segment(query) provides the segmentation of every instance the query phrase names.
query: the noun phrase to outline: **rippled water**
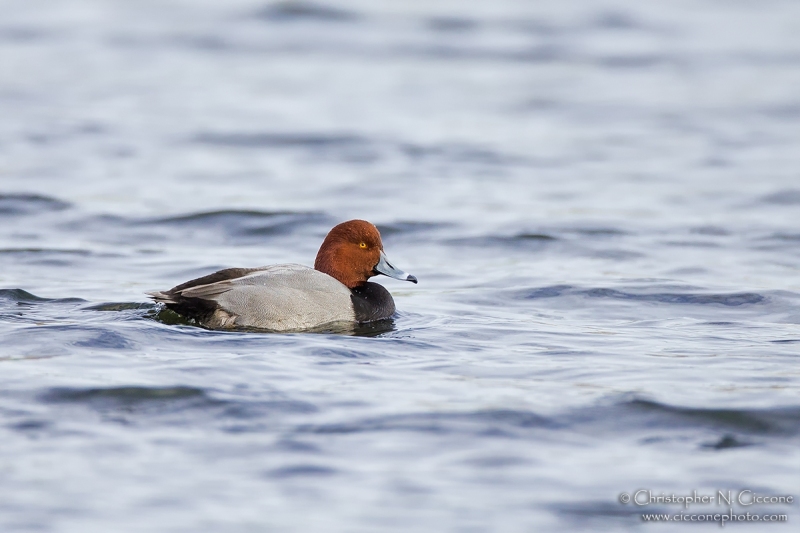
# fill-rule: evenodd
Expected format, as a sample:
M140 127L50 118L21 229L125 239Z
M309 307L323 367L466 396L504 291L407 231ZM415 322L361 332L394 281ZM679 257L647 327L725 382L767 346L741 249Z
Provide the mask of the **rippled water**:
M686 530L686 524L643 525L642 511L678 512L680 507L621 505L617 495L644 487L663 494L746 490L799 497L800 456L800 5L792 0L753 3L700 0L669 2L343 2L325 4L195 0L158 2L4 0L0 22L0 530L5 531L109 532L428 531ZM395 319L344 334L274 334L206 331L160 311L143 295L225 267L290 262L310 264L328 228L351 217L378 223L392 262L420 278L417 287L383 278L400 309ZM789 524L736 524L736 529L786 531L800 520L796 505L743 510L789 513Z

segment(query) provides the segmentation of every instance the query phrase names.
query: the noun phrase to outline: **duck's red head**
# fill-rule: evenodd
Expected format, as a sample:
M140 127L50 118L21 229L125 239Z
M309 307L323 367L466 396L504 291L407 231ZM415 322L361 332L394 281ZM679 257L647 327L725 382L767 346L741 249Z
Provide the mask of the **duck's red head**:
M416 278L392 266L385 257L379 230L372 224L363 220L352 220L340 224L331 229L321 245L315 260L314 268L333 277L351 289L364 284L370 277L381 274L416 283Z

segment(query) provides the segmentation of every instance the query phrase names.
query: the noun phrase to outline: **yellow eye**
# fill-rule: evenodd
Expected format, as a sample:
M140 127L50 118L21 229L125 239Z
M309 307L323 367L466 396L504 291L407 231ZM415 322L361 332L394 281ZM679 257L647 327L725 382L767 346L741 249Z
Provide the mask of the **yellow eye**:
M363 242L362 241L359 245L359 246L361 249L365 249L367 248L367 244Z

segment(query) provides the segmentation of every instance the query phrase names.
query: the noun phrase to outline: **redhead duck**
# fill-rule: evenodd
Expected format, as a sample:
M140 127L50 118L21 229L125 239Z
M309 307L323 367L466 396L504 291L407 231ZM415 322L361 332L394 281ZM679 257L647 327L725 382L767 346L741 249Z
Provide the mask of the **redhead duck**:
M184 283L166 291L147 293L154 301L164 303L166 307L211 329L254 328L281 331L310 329L334 322L369 322L390 317L395 311L395 304L389 292L382 285L367 281L370 277L380 274L417 284L417 279L393 266L385 256L379 231L373 224L362 220L350 220L332 228L319 249L313 269L299 264L283 264L252 268L230 268Z

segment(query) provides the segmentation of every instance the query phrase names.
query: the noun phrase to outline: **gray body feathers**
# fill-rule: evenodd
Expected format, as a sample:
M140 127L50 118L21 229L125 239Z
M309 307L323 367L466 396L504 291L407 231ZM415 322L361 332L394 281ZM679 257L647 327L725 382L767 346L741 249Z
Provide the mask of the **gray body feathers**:
M282 264L250 269L227 269L180 285L168 291L149 293L152 298L181 314L195 319L204 326L215 329L239 328L257 328L278 331L300 330L313 328L333 322L356 321L351 291L343 284L329 275L305 266L294 264Z

